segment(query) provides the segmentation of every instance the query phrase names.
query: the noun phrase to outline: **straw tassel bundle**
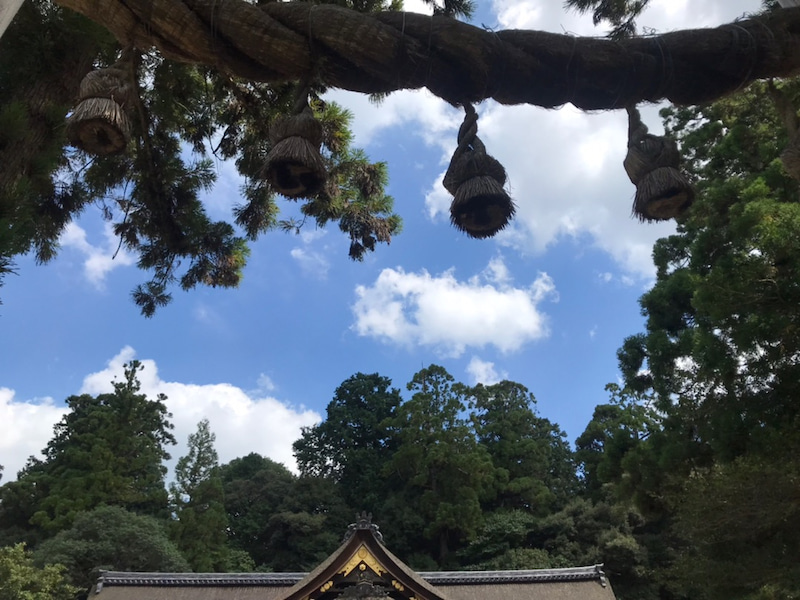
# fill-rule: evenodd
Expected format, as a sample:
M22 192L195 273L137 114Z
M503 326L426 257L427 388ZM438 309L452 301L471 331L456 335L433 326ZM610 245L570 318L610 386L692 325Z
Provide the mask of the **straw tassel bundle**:
M314 116L308 102L308 86L301 90L292 116L276 118L270 128L270 139L272 146L267 156L265 166L266 176L278 193L292 199L309 197L319 192L325 184L327 177L325 165L320 153L323 134L322 126Z
M128 75L130 66L120 62L111 67L96 70L87 74L81 82L79 94L80 100L72 113L67 120L67 137L71 144L91 154L106 155L122 152L126 148L131 136L131 124L126 112L133 104L135 89Z
M466 115L458 134L458 146L454 153L442 184L454 197L451 206L451 224L471 237L480 239L491 237L506 227L515 213L514 203L504 189L506 181L506 172L502 165L494 158L486 153L485 146L477 136L477 114L471 104L465 105Z
M633 107L628 107L629 121L628 150L623 166L631 181L637 187L632 212L642 221L659 221L679 217L690 207L694 199L694 191L688 180L679 169L680 155L677 145L673 140L649 134L646 126L642 123L638 110Z

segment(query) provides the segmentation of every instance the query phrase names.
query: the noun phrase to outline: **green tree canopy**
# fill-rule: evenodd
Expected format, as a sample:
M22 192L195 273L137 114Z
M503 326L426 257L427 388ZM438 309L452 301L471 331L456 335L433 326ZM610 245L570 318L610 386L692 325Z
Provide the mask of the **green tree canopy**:
M267 526L270 518L281 509L283 501L290 496L295 477L285 466L255 453L252 453L220 466L219 475L223 484L225 509L227 514L229 542L233 548L247 552L258 565L268 564L271 559L270 541Z
M337 547L352 515L339 494L339 487L333 479L320 476L295 476L285 466L256 454L251 454L221 466L218 471L223 483L225 509L228 516L228 534L231 547L248 553L258 568L276 571L294 571L313 568Z
M167 493L164 480L166 468L162 462L170 458L167 447L175 442L163 394L152 400L141 393L137 373L144 367L137 361L133 361L124 368L124 381L113 382L114 392L92 396L87 394L69 397L66 401L69 411L54 428L54 436L43 451L44 460L30 459L17 480L0 487L0 523L21 533L33 528L51 534L69 527L78 514L104 504L120 506L137 513L165 516L167 508Z
M396 416L388 422L395 429L398 441L398 449L384 468L389 479L399 478L409 495L409 508L419 514L424 525L423 535L433 542L437 560L444 566L450 558L451 545L473 537L482 523L481 500L493 493L497 472L485 447L479 444L465 414L468 388L458 382L441 366L432 365L415 374L407 387L414 395L397 409Z
M188 454L179 459L175 468L175 480L170 487L171 502L174 520L170 528L170 536L188 562L194 572L223 572L230 566L230 555L227 544L228 521L224 503L224 496L222 480L218 472L218 457L214 446L215 436L211 431L208 419L203 419L198 424L196 432L188 436Z
M502 508L523 508L535 513L546 514L563 505L576 489L575 467L566 434L556 425L536 414L534 396L523 385L509 381L487 386L480 384L468 391L473 424L479 443L487 449L495 468L501 470L507 482L499 491L493 505Z
M151 572L187 572L190 566L175 545L168 538L165 523L144 515L137 515L120 507L102 506L78 515L70 528L60 532L52 538L42 543L35 551L35 561L40 564L60 564L65 566L70 582L86 591L95 583L100 570L140 571Z
M41 568L35 565L31 553L25 549L24 543L13 546L0 547L0 600L73 600L79 589L69 584L64 575L65 566L52 564Z
M796 486L797 460L800 337L798 333L798 230L800 211L797 181L787 175L797 128L785 128L797 118L793 111L775 111L799 95L795 81L753 85L738 95L706 106L664 110L667 131L679 139L699 193L696 203L674 235L658 241L653 251L658 274L655 286L640 299L647 330L626 340L618 356L629 392L651 394L659 418L648 439L614 459L618 474L647 516L660 520L662 536L672 535L678 559L662 575L678 593L700 598L745 597L795 592L800 586L794 559L800 539L796 532ZM742 577L719 578L722 572L742 572Z
M333 398L327 407L325 420L315 426L303 428L301 436L294 444L294 452L301 475L330 477L340 486L340 493L345 502L356 511L366 510L376 512L385 496L385 489L375 483L381 480L383 467L395 450L396 444L387 422L395 413L402 400L399 391L391 386L391 380L376 373L369 375L358 373L345 380L336 390Z
M604 486L610 484L621 487L625 473L624 461L627 455L639 447L658 426L659 418L650 405L651 399L647 394L634 392L627 388L622 388L617 384L608 384L605 389L611 394L610 403L598 405L595 409L591 420L582 434L575 441L575 458L578 463L586 491L591 498L599 500L607 496Z

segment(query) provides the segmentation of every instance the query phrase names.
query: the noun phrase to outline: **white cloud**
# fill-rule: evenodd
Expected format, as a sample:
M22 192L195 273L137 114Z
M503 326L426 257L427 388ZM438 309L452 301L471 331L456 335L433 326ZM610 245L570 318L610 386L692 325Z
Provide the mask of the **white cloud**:
M214 158L214 168L217 177L212 189L200 191L199 196L210 217L216 219L230 220L233 207L245 201L242 192L242 188L245 182L244 178L239 174L234 160L222 160ZM220 135L214 141L214 145L218 144ZM191 157L186 157L191 161Z
M29 456L42 457L41 452L53 434L53 427L67 412L66 407L56 405L52 398L47 398L25 401L16 399L14 390L0 386L0 463L4 468L2 482L16 479L16 474L25 464Z
M329 261L321 252L301 247L291 249L290 254L293 259L297 261L303 271L310 276L321 279L326 279L330 265Z
M403 136L411 134L420 136L428 145L441 148L447 155L455 148L455 136L450 133L456 131L463 117L461 113L423 88L422 90L402 90L391 94L379 104L372 103L366 95L340 90L332 91L325 96L327 100L334 101L347 108L357 116L351 124L355 145L362 147L374 142L379 143L377 138L382 131L388 128L403 125L404 129L401 136L392 138L391 144L403 145Z
M568 106L555 111L527 106L509 107L487 102L479 111L479 135L490 153L504 165L508 173L508 189L517 206L517 213L511 228L503 231L495 238L499 244L525 254L540 254L562 239L585 237L589 243L611 255L628 275L649 280L654 274L651 256L652 244L659 238L674 232L674 223L642 224L631 218L631 206L635 189L625 175L622 164L626 149L627 118L621 111L589 114ZM442 185L445 168L454 147L460 116L450 118L444 131L440 125L432 133L442 151L443 169L425 195L426 212L430 219L446 223L452 198ZM653 107L641 110L652 131L658 132L661 121ZM424 131L426 122L419 124Z
M759 12L761 8L761 0L691 0L653 0L639 20L641 27L658 31L667 31L675 29L710 27L716 26L729 22L746 15Z
M435 220L438 215L448 215L450 206L453 198L443 185L443 179L446 172L443 170L439 175L425 196L425 203L427 215L431 220Z
M627 273L646 278L653 277L651 251L654 240L674 232L674 223L642 224L629 216L634 190L622 167L626 144L626 115L618 113L587 114L568 106L554 112L532 107L500 107L492 104L481 117L482 135L488 149L508 170L510 192L517 205L517 214L512 228L498 239L502 244L510 246L523 253L541 253L562 238L583 238L612 256Z
M300 435L300 427L313 425L322 419L316 412L299 407L265 394L268 390L262 387L270 378L260 377L261 393L250 395L241 389L228 383L208 384L202 385L165 381L160 378L155 360L140 360L145 367L138 375L142 392L152 398L161 392L168 397L166 404L173 416L174 432L178 444L171 452L174 460L185 453L187 436L196 430L197 422L206 417L216 438L216 447L221 463L255 452L284 464L292 470L296 469L291 445ZM124 364L135 357L135 351L127 345L119 354L110 360L106 368L85 378L81 393L98 394L113 391L112 380L122 381Z
M228 316L224 312L220 312L213 303L197 298L195 298L195 303L191 311L193 318L204 327L220 334L228 334L230 331L230 326L227 320Z
M597 279L600 284L616 284L627 287L630 287L636 284L637 282L642 283L641 279L637 280L629 275L623 274L615 274L611 272L604 272L600 273L597 273ZM645 280L642 289L645 290L650 288L652 284L652 279L648 280Z
M274 389L275 383L262 373L258 380L259 390L247 393L235 386L225 383L200 385L165 381L160 378L156 363L152 360L142 360L144 368L138 375L142 393L153 399L161 392L168 397L166 404L172 415L173 433L179 444L169 450L173 457L170 466L185 453L188 435L195 432L197 423L204 418L208 418L216 438L216 448L222 463L255 451L296 471L291 445L300 436L300 427L313 425L322 419L316 412L292 405L267 394ZM67 412L66 406L56 405L52 398L24 401L15 399L13 390L0 387L0 464L4 465L3 482L13 480L30 455L41 456L40 452L52 437L53 427ZM112 381L122 381L124 377L123 365L136 357L134 349L126 345L101 371L87 375L79 392L95 395L113 391Z
M307 276L318 279L326 279L330 268L330 263L328 256L331 254L329 245L323 245L316 243L320 240L324 238L327 232L321 229L314 229L308 231L302 230L299 235L302 245L297 246L290 251L290 256L297 262L301 269Z
M87 239L87 232L73 221L66 226L59 239L59 243L62 247L74 249L84 256L84 273L88 281L100 290L104 289L105 277L115 268L135 264L135 259L133 255L119 247L119 238L113 233L113 225L105 222L103 230L104 244L100 246L92 245Z
M261 372L257 380L258 389L268 392L274 391L277 387L271 377Z
M747 13L757 12L760 8L761 0L691 0L652 0L637 22L641 30L669 31L675 29L707 27L719 25L733 20ZM493 0L492 7L502 28L521 29L537 29L558 32L565 32L585 36L604 36L608 29L606 24L596 27L592 24L591 13L582 15L577 10L567 10L561 2L543 3L536 0Z
M512 279L511 275L503 260L499 255L490 261L489 264L482 274L486 279L486 280L502 286L510 283Z
M470 375L473 384L481 383L485 385L492 385L508 377L507 372L503 371L497 372L494 362L485 361L476 356L473 356L466 368L466 372Z
M412 12L424 14L432 14L433 8L431 4L427 3L423 0L404 0L403 5L403 10L407 12Z
M468 348L481 348L491 345L503 352L514 352L529 342L546 337L549 333L546 316L537 307L546 298L557 299L554 282L546 273L541 273L529 287L512 287L504 263L498 258L492 261L485 272L466 281L457 281L453 268L435 277L424 270L418 273L407 273L400 268L383 270L371 286L360 285L356 289L357 300L352 308L356 320L352 328L360 335L408 346L417 345L431 347L444 356L459 357Z

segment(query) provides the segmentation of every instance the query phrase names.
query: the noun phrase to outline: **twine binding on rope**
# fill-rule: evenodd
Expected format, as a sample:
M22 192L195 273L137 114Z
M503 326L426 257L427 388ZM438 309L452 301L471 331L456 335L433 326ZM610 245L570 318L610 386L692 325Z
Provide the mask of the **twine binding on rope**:
M679 217L690 207L694 199L694 190L687 178L679 169L680 155L677 145L674 140L650 134L642 121L638 110L634 107L628 107L629 126L628 135L628 151L623 163L625 170L636 189L632 212L641 221L660 221Z
M491 237L506 227L515 213L514 203L504 189L506 181L506 171L496 159L486 153L485 146L477 136L477 114L472 104L464 104L466 116L458 132L458 146L453 155L443 181L443 185L454 197L451 206L451 224L471 237L480 239Z

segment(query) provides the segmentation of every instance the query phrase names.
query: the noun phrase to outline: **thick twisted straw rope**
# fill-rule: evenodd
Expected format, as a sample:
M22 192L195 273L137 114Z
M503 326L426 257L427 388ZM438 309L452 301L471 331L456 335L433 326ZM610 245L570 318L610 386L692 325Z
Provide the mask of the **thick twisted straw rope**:
M166 58L210 65L243 78L269 82L303 79L314 67L315 76L326 85L366 93L425 87L450 103L460 104L492 98L503 104L530 104L549 107L570 103L584 110L621 108L640 102L667 99L679 105L706 102L733 92L756 79L791 76L800 72L800 8L777 10L763 17L747 19L712 29L679 31L656 36L615 41L522 30L488 31L449 18L397 12L366 15L339 6L273 2L257 6L241 0L55 0L59 4L82 13L108 28L124 45L133 44L140 48L157 47Z

